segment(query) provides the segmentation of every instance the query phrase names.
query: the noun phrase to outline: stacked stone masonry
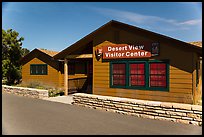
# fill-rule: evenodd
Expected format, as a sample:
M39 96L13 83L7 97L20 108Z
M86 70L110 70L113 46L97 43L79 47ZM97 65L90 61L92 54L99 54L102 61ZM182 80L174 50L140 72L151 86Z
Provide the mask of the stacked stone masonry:
M36 98L44 98L48 97L48 90L35 89L31 88L17 87L12 86L2 85L2 91L5 92L15 94L29 97Z
M77 93L73 94L73 104L74 104L91 108L98 109L119 113L131 115L139 117L154 119L160 120L164 120L182 123L202 126L202 106L198 105L184 104L176 103L164 102L152 101L142 100L123 98L114 97L106 96L96 95L81 93Z

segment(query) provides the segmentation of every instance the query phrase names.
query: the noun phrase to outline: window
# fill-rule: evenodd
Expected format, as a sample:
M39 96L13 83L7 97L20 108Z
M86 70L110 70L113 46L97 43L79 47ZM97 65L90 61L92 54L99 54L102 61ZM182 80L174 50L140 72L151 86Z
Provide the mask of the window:
M47 64L31 64L30 67L30 74L33 75L47 75Z
M114 61L110 62L110 87L115 88L125 88L136 89L153 90L168 91L169 89L169 85L168 81L169 75L169 68L168 61L155 61L142 60L138 61Z
M130 78L129 76L130 80L129 80L130 82L130 86L145 86L145 63L131 63L130 66Z
M149 64L150 68L149 66L150 70L149 68L150 72L150 87L166 87L167 83L166 82L166 64L164 63L151 63Z
M116 86L125 86L126 81L125 83L126 78L125 73L126 69L125 71L125 64L113 64L112 69L113 74L112 77L113 81L112 79L113 83L113 85Z

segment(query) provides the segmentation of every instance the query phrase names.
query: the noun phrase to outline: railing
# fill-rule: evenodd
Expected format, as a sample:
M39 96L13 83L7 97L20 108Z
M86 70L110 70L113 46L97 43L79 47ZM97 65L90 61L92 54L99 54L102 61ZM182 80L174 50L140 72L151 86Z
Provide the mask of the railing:
M87 88L87 83L88 85L87 77L78 77L76 78L69 78L68 83L68 94L72 94L78 92L85 92Z

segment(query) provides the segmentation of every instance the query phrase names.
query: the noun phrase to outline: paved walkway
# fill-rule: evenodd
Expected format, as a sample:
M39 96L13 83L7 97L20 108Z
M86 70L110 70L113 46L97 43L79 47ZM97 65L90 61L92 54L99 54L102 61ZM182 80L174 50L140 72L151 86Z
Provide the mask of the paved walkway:
M41 99L55 102L58 102L66 104L71 104L72 101L73 103L73 96L71 95L67 95L69 96L59 96L55 97L43 98Z

